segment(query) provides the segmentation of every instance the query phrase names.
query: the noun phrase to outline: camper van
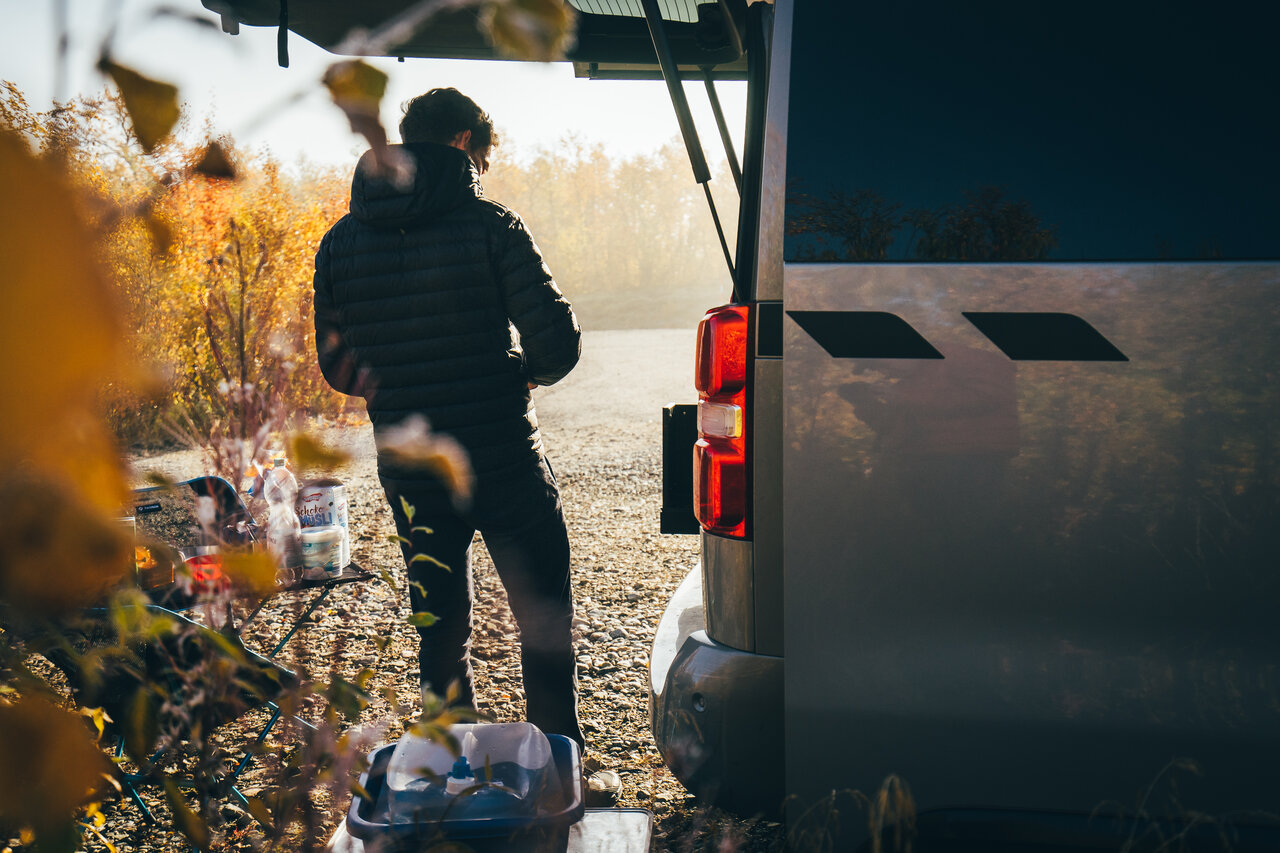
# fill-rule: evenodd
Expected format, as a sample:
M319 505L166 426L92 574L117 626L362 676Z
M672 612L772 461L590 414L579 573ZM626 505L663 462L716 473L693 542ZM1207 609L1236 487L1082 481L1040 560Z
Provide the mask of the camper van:
M699 395L664 416L664 530L701 536L701 558L671 600L653 645L650 698L654 739L674 774L700 798L743 814L785 815L796 837L848 851L911 823L917 850L1139 849L1280 850L1280 153L1276 9L1259 4L945 2L568 0L580 15L571 60L581 78L666 79L698 182L710 179L682 80L704 85L714 108L720 80L747 81L743 151L727 151L740 192L736 233L721 233L727 268L724 305L707 307L690 360ZM291 3L288 28L324 46L410 4ZM453 10L394 49L403 56L491 57L471 10ZM277 0L203 0L231 23L278 24Z

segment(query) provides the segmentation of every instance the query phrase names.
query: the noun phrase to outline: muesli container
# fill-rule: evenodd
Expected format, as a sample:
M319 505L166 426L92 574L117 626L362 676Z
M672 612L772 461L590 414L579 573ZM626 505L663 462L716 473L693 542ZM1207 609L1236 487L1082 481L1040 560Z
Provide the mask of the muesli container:
M339 572L351 562L351 551L348 524L348 509L345 485L337 479L309 480L300 487L296 505L296 510L304 529L335 526L341 529L341 537L337 568Z
M341 574L342 566L339 564L343 529L335 525L304 528L301 534L301 546L304 576L307 580L320 580L334 578Z

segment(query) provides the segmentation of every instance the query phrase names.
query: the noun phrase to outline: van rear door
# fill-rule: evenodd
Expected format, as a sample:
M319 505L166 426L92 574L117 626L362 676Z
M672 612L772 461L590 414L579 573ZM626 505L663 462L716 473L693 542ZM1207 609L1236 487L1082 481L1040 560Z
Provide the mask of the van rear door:
M1275 529L1280 515L1280 124L1273 103L1280 81L1270 41L1277 13L1252 5L979 3L794 4L789 113L783 381L787 790L810 804L834 787L873 792L889 773L906 780L920 809L1007 809L1078 812L1145 807L1151 815L1272 809L1280 799L1280 550Z

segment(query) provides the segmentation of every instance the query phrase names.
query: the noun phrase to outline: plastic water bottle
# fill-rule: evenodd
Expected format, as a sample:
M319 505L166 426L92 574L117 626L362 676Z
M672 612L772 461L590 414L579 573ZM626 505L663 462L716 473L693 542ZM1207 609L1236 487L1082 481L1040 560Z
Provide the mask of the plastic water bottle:
M272 468L264 473L263 495L268 505L268 528L267 537L268 547L275 559L282 577L291 579L296 575L302 564L301 539L301 522L294 510L299 486L283 457L277 457Z

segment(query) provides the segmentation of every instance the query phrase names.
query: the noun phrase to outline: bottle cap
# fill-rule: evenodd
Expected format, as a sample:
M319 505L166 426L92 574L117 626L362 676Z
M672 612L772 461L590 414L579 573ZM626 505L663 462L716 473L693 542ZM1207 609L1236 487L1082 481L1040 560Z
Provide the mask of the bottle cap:
M455 762L446 780L446 794L455 796L475 785L476 781L472 774L469 764L464 756L460 756Z

